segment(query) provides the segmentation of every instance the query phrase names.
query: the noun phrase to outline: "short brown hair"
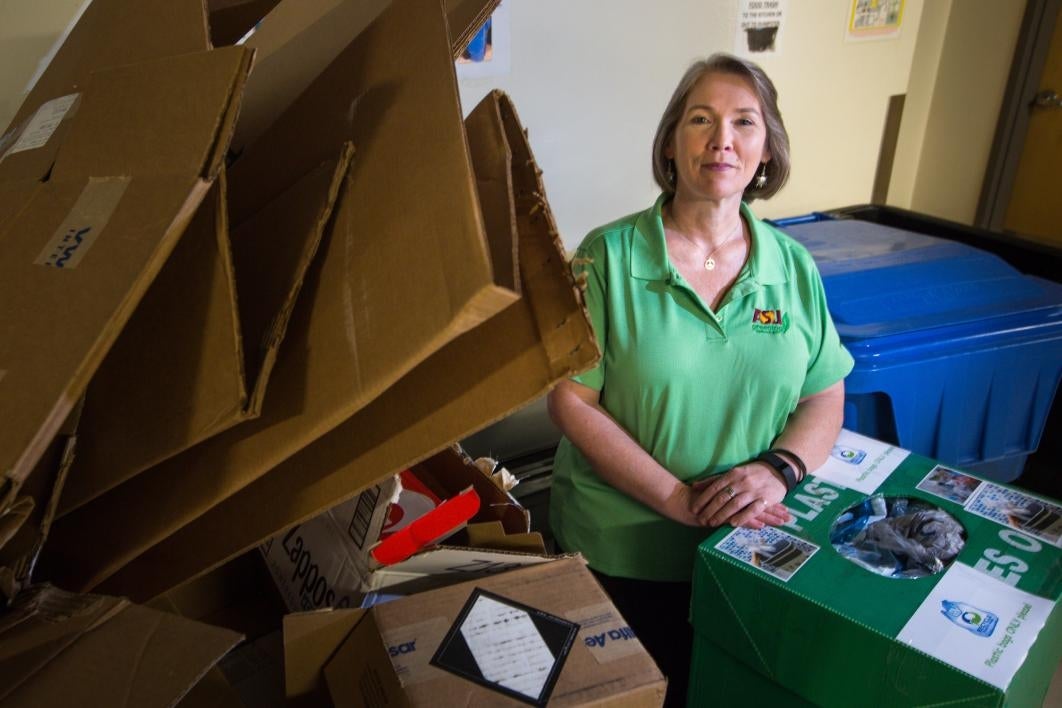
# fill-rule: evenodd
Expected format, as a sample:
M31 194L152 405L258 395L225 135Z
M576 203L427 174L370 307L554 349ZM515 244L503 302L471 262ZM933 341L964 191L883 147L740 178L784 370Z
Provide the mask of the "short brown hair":
M670 178L669 160L665 155L665 150L673 136L691 90L702 77L713 72L739 76L747 80L761 103L767 135L766 147L772 157L766 166L767 182L763 188L755 188L755 180L744 189L743 200L748 201L770 198L782 188L788 179L790 171L790 153L789 140L777 102L777 91L772 81L756 63L723 53L716 53L703 60L696 61L686 71L675 90L662 116L655 134L652 151L652 166L654 179L664 192L674 194L675 187Z

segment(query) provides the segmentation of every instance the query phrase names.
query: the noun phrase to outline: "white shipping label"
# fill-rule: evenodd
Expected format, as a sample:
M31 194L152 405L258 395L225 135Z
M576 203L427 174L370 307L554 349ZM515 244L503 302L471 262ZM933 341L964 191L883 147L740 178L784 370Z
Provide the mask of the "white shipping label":
M36 259L34 264L60 269L74 269L80 263L105 228L128 186L130 179L126 177L91 178L62 222Z
M1052 601L1024 592L961 563L954 563L944 574L898 635L898 640L1005 691L1046 623L1054 605Z
M810 473L816 477L826 480L837 485L866 494L873 494L911 452L847 430L842 430L825 464Z
M38 148L46 144L75 103L80 94L70 94L44 103L33 116L20 136L11 147L5 156L27 150Z
M554 667L555 658L526 611L482 595L476 601L461 626L460 631L484 679L536 700L543 691Z
M575 643L584 645L600 665L643 651L642 644L618 611L610 603L602 603L574 610L565 614L566 618L581 626Z

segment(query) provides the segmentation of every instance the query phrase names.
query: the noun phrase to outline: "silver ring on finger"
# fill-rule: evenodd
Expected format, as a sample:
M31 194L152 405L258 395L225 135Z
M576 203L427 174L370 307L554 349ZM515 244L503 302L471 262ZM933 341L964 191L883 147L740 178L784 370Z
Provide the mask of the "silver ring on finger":
M728 494L730 499L733 499L736 495L736 493L734 489L729 485L728 485L724 488L723 492L724 491Z

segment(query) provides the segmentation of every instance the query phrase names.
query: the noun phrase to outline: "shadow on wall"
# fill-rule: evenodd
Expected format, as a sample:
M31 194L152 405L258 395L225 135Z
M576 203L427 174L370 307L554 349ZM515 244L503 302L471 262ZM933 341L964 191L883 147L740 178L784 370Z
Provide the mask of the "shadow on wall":
M37 71L39 61L47 54L59 35L53 34L11 37L0 39L0 134L6 132L8 124L14 116L22 102L27 84Z

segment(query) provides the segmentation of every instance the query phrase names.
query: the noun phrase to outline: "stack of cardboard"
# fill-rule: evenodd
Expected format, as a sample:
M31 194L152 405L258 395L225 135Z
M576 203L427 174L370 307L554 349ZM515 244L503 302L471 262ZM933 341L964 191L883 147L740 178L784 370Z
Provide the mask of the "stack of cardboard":
M542 394L560 379L591 366L599 355L560 244L524 130L508 97L493 92L463 121L452 59L498 0L312 0L144 0L95 0L87 5L0 140L0 589L12 598L32 580L50 581L67 590L108 592L146 601L176 587L438 452Z

